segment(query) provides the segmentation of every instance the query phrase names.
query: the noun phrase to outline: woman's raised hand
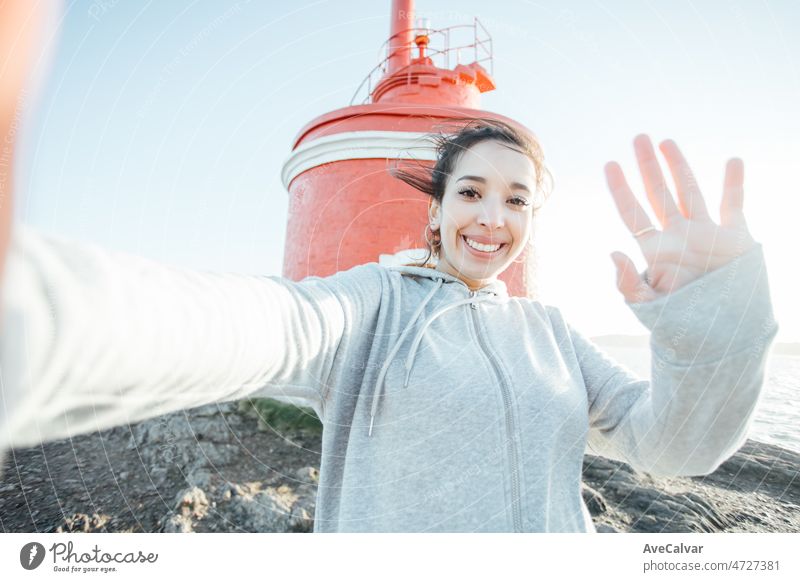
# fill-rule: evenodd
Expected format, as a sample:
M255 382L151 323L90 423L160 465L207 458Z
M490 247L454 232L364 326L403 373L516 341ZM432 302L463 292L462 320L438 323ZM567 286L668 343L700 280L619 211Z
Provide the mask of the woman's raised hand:
M670 293L711 271L724 265L756 244L747 227L743 211L743 162L739 159L730 159L727 164L720 213L720 224L715 223L709 215L705 202L690 167L674 142L668 139L660 144L660 149L667 162L677 190L677 204L666 183L650 139L645 135L638 135L634 141L634 148L649 202L660 224L660 229L653 226L648 216L633 194L619 164L610 161L605 167L607 182L619 212L626 226L636 239L647 263L645 274L639 274L630 258L621 252L611 253L617 269L617 287L629 303L646 302Z

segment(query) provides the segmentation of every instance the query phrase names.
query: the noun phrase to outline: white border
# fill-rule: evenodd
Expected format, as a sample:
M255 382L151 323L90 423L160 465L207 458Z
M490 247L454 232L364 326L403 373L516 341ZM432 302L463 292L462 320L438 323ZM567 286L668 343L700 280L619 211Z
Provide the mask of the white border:
M287 190L292 180L303 172L320 165L341 160L376 158L425 160L436 161L436 152L429 133L394 131L353 131L324 136L301 145L290 154L283 164L281 172L282 183Z

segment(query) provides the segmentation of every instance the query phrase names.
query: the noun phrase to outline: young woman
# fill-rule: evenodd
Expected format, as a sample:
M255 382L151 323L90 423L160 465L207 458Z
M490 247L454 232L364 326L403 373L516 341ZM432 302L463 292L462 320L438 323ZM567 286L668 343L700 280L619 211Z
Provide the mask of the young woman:
M498 277L529 243L535 196L545 176L540 150L533 137L498 122L478 121L440 142L438 163L429 177L397 175L431 195L427 233L435 266L384 267L372 262L326 278L310 277L302 281L193 272L51 236L18 224L8 237L10 176L0 174L0 266L4 260L0 308L0 451L137 421L180 409L249 397L290 396L312 405L324 424L315 531L473 531L590 532L595 530L579 490L584 449L629 463L634 469L660 476L709 474L742 445L762 386L767 350L776 333L762 251L749 234L742 211L742 164L736 159L728 163L719 225L712 221L687 164L672 141L661 144L677 188L677 204L666 187L650 141L642 135L634 142L647 194L661 227L651 225L616 164L606 166L608 183L621 216L648 261L645 277L637 274L630 259L616 252L619 289L635 315L651 330L652 378L635 378L567 324L557 307L510 295ZM0 84L0 119L6 131L13 125L21 75ZM0 23L27 23L26 2L0 4Z
M741 162L729 162L719 226L710 219L684 159L671 141L661 145L677 184L678 204L666 189L649 139L639 136L634 144L649 198L662 228L651 226L616 164L607 166L608 182L620 212L648 262L647 277L639 277L628 258L617 253L618 285L629 307L652 332L652 378L637 379L568 325L556 307L509 295L498 275L518 256L530 239L534 195L541 186L543 164L535 139L500 122L476 121L440 143L438 161L427 183L418 177L415 183L430 193L428 236L438 260L435 267L362 265L326 278L310 277L302 281L193 272L44 235L18 224L15 230L3 292L2 381L6 417L0 431L5 446L22 446L140 420L187 407L248 397L291 396L312 405L324 424L315 531L463 531L594 532L580 489L584 450L627 462L636 470L664 476L709 474L742 445L762 386L767 348L776 333L761 248L749 235L743 216Z

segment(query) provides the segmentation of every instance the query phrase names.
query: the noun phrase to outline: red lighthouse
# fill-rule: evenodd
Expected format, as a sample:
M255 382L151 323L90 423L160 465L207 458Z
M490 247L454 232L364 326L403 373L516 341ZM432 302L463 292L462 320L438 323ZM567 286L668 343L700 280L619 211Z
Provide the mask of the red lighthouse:
M283 275L297 281L309 275L326 276L356 265L374 261L391 264L404 263L425 258L423 233L427 218L427 196L391 176L387 170L405 159L432 165L436 155L425 135L450 119L469 116L491 117L515 124L514 120L479 109L481 93L493 90L491 38L476 18L471 24L433 30L424 21L414 21L413 0L392 0L391 35L385 44L386 56L366 78L349 106L321 115L302 128L283 167L281 177L290 197ZM501 276L512 295L527 295L525 261L511 265Z

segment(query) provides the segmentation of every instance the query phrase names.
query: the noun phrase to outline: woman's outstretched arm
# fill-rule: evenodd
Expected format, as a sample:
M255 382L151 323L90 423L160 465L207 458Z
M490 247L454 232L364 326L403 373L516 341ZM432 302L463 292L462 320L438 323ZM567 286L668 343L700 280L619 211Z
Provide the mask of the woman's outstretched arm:
M360 266L326 278L310 277L299 283L280 278L207 273L171 267L138 257L43 234L22 225L15 225L3 292L0 361L2 396L0 403L0 446L23 446L141 420L184 408L256 396L286 396L307 401L321 416L330 374L339 355L356 339L351 331L367 329L380 297L381 275L377 264Z
M298 283L275 277L252 277L194 272L44 234L12 222L12 169L15 137L19 135L22 100L31 101L30 88L25 86L42 43L40 38L59 3L9 0L0 3L0 232L0 452L6 446L24 446L143 419L184 408L252 396L287 396L309 402L322 417L330 374L347 373L335 367L350 346L369 341L368 329L380 298L382 271L375 265L357 267L324 279L310 278Z

